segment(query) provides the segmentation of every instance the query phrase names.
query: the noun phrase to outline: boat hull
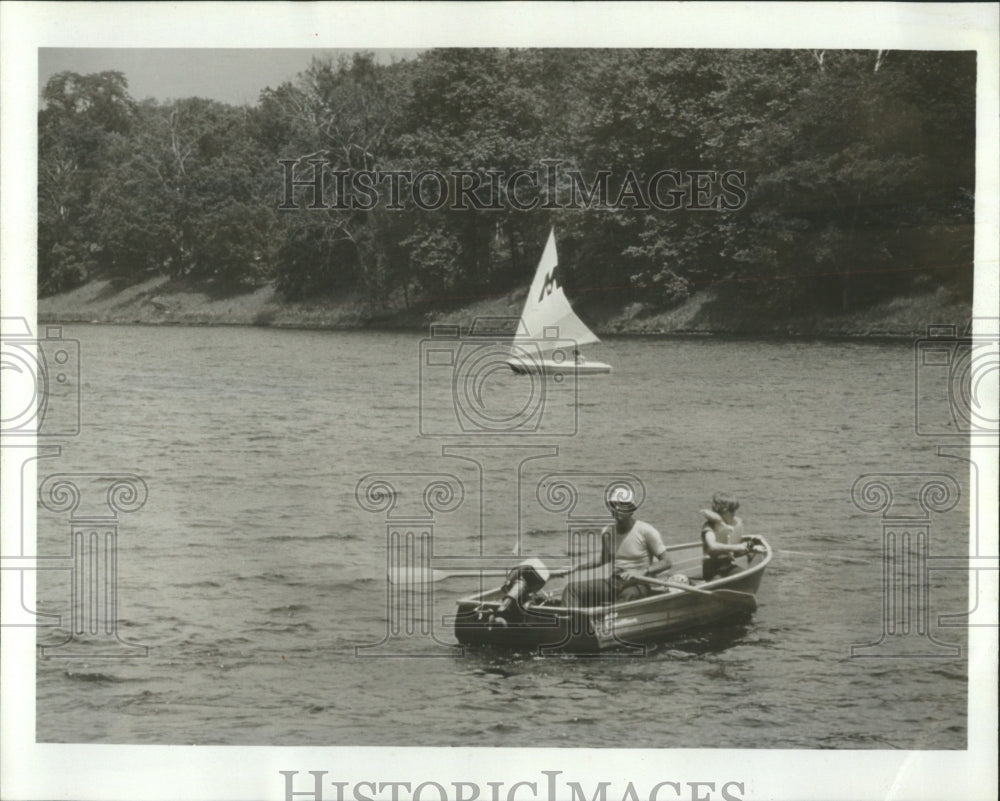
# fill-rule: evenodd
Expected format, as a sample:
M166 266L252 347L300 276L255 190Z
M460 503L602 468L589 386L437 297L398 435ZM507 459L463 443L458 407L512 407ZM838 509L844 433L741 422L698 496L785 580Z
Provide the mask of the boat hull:
M483 645L516 650L542 650L594 653L614 649L635 649L688 631L743 620L751 615L754 604L732 602L732 597L714 596L678 589L655 592L646 598L605 607L579 609L545 604L527 603L518 618L503 625L489 624L489 612L495 609L501 599L499 589L460 600L454 623L455 636L462 645ZM742 560L741 571L721 579L693 584L696 589L708 591L723 589L755 596L772 553L766 543L764 552ZM691 567L685 574L697 575L701 568Z
M513 359L506 362L516 374L576 375L585 375L606 374L612 371L611 366L605 363L590 361L577 363L567 360L560 362L545 359L537 360L517 360Z

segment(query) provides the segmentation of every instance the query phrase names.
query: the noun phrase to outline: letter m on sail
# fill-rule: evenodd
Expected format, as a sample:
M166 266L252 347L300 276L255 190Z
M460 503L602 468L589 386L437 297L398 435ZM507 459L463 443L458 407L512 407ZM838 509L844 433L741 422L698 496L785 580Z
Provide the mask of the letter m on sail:
M546 275L538 298L538 302L542 301L544 297L551 294L553 290L559 287L558 281L556 275L556 270L559 265L555 265Z

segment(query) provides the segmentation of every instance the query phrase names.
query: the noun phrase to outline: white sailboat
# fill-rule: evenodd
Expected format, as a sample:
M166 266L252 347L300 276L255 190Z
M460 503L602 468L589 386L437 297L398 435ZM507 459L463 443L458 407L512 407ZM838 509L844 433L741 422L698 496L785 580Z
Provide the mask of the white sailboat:
M506 362L515 373L574 374L598 374L611 372L611 366L605 363L586 360L579 353L579 346L599 342L598 338L580 319L572 309L558 280L558 260L553 228L550 233L526 299L517 330L511 345L511 358Z

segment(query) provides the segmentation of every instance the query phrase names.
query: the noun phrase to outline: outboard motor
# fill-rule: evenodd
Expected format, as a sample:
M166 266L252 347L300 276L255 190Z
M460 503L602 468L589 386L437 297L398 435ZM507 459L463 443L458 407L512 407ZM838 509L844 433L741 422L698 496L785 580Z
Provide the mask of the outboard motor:
M506 626L509 618L513 617L521 612L523 603L527 601L530 595L541 589L548 580L550 573L542 561L538 559L529 559L512 569L508 574L505 582L501 588L504 596L498 608L491 614L487 623L491 627L496 625Z

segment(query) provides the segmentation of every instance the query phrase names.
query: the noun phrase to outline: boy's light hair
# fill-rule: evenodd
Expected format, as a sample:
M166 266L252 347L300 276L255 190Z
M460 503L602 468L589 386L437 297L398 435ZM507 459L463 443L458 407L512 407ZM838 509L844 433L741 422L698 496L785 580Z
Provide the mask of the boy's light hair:
M734 512L739 508L739 500L734 496L724 492L720 492L713 495L712 502L712 507L715 512L720 513L727 511Z

